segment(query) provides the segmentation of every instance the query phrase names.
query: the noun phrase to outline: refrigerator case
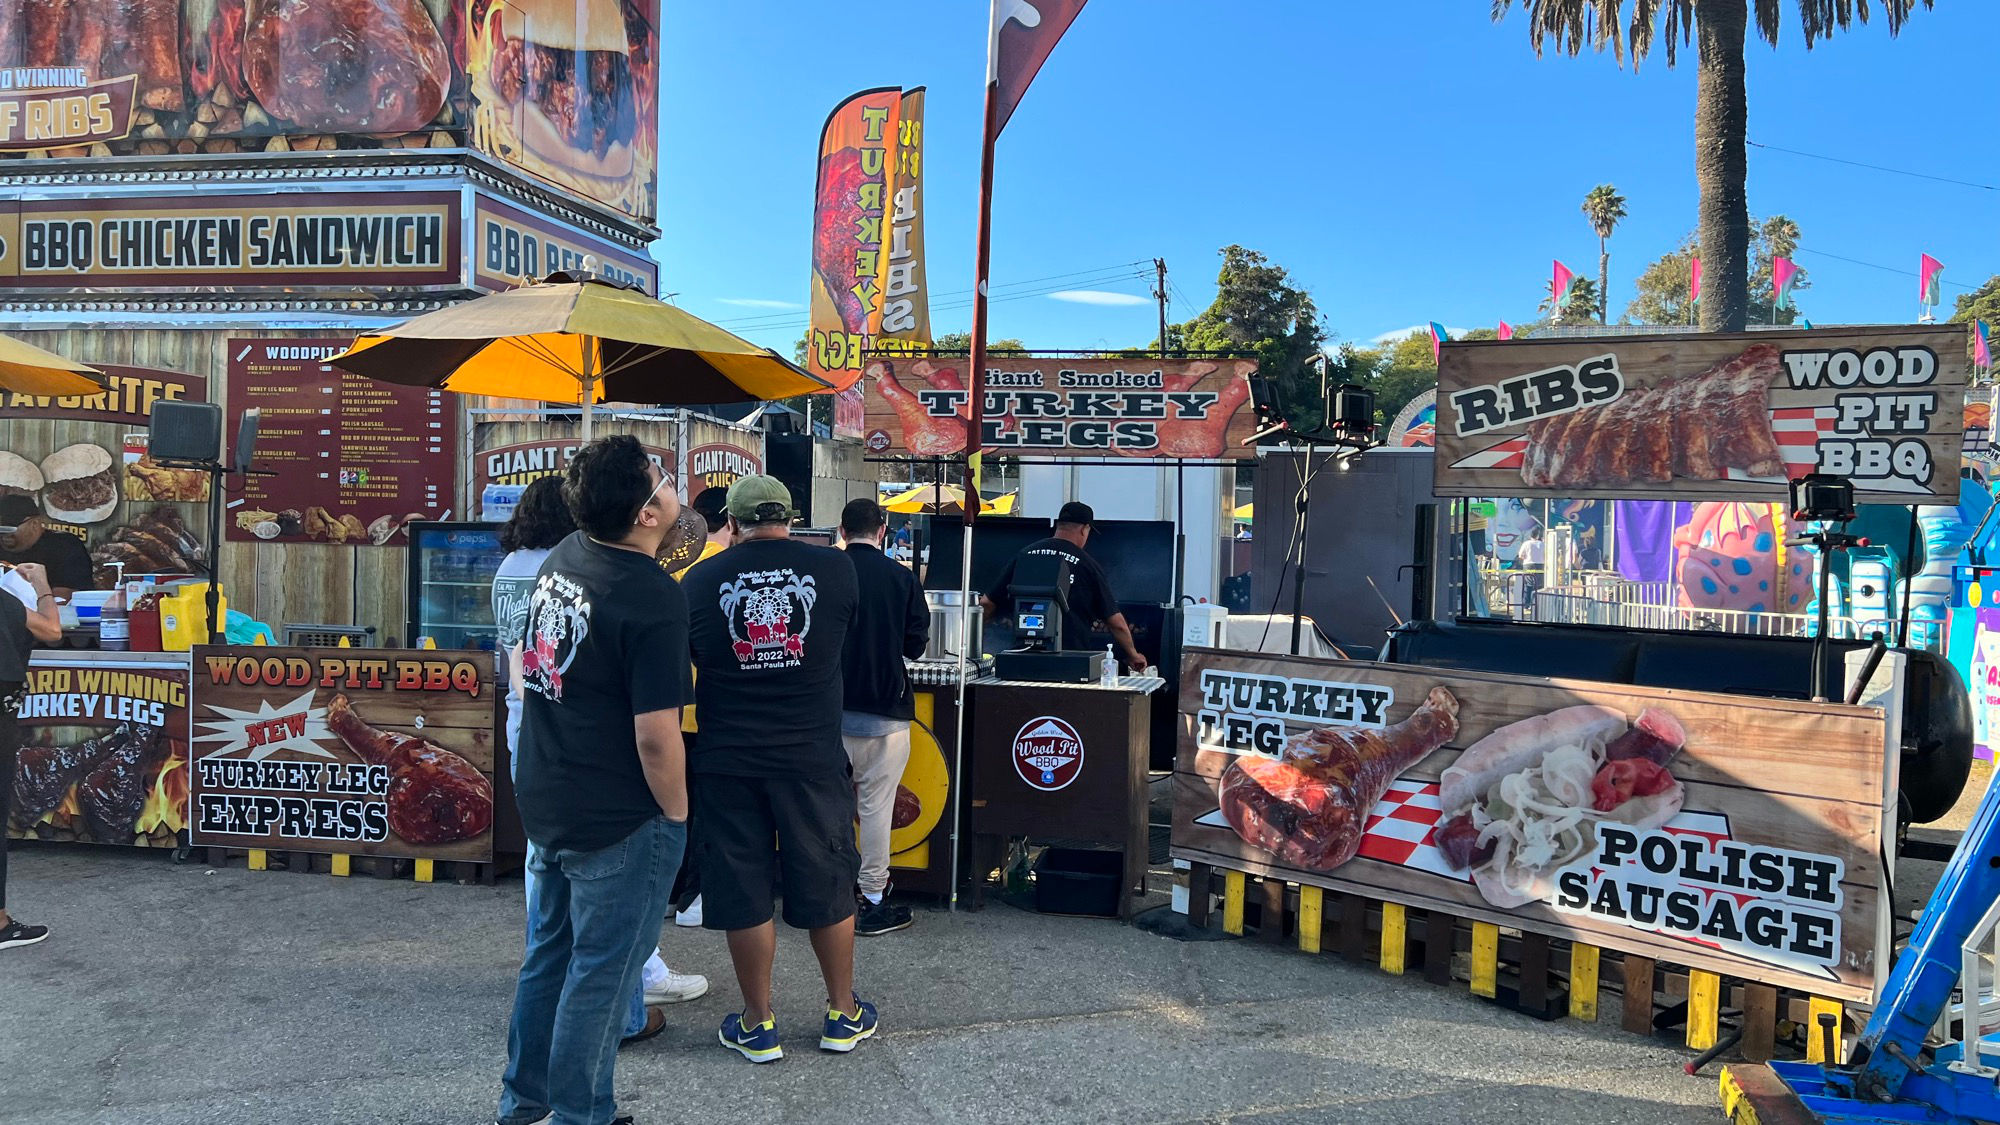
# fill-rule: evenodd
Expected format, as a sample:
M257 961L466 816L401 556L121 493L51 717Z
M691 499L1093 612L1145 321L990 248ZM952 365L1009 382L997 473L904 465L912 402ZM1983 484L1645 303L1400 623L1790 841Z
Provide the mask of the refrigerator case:
M491 592L493 577L504 555L498 541L498 522L418 522L409 525L406 635L412 647L420 644L419 638L432 637L438 649L496 649L498 632L493 617Z

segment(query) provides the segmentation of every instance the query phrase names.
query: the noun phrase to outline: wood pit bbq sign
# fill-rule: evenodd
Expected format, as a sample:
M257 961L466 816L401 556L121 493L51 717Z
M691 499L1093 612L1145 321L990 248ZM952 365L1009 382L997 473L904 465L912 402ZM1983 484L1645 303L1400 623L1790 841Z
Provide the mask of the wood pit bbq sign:
M989 358L982 425L986 453L1113 455L1146 458L1213 459L1251 456L1243 442L1254 429L1249 383L1257 365L1250 359L1120 359L1022 356ZM863 442L870 453L938 456L960 453L965 449L970 397L966 357L879 357L869 361L862 376L867 400Z
M1849 478L1862 502L1917 503L1956 500L1967 374L1965 328L1941 325L1717 334L1686 334L1449 343L1442 349L1438 390L1436 494L1443 496L1657 497L1684 500L1786 500L1790 480L1815 472Z
M192 844L467 861L491 860L493 815L492 655L427 651L294 649L261 647L203 647L194 653L189 818Z

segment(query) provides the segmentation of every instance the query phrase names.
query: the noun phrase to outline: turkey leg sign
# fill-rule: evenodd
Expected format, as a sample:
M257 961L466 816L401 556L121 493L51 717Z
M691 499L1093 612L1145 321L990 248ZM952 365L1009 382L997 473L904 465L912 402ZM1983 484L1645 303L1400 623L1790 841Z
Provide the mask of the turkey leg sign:
M1230 431L1250 396L1248 377L1257 367L1252 361L1169 361L1155 366L1132 368L1127 361L1005 358L1017 370L991 369L987 373L981 419L982 445L986 451L1058 450L1140 457L1208 458L1233 454ZM876 359L865 368L871 395L868 445L879 453L899 446L917 455L938 456L963 451L970 412L970 392L957 369L918 359L900 373L889 359ZM886 427L892 417L901 440Z

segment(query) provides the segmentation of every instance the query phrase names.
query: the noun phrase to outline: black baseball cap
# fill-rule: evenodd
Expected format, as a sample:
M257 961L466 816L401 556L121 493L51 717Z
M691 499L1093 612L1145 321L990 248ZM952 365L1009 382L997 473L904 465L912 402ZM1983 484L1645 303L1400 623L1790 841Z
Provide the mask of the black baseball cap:
M1057 523L1075 524L1088 526L1094 524L1094 510L1087 504L1076 501L1069 501L1062 506L1056 519Z
M0 496L0 529L11 531L27 520L41 514L40 508L32 497L16 494L10 494L5 496Z

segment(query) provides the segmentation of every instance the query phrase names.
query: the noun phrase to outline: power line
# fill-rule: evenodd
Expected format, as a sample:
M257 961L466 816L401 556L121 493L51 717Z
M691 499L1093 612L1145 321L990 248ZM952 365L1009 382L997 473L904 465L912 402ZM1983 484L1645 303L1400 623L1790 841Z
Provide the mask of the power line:
M1121 280L1127 277L1151 278L1150 269L1143 274L1135 267L1151 265L1151 259L1145 259L1035 278L989 284L989 293L1065 279L1091 279L1069 281L1069 286L1090 284L1100 281ZM733 318L715 321L720 326L744 325L755 326L757 322L794 319L788 315L771 314ZM932 292L933 297L947 297L968 296L974 292L971 288Z
M1753 141L1746 141L1747 145L1769 151L1903 176L1988 191L2000 191L1999 186L1922 173L1908 170L1765 144Z
M780 318L743 327L739 322L715 322L720 325L739 327L746 331L772 331L788 328L804 328L810 325L810 317L808 313L796 312ZM1026 291L989 296L989 304L1026 299L1043 296L1073 287L1076 282L1067 282ZM971 307L973 300L968 297L963 299L938 303L931 306L931 313L955 311ZM1143 277L1134 273L1134 279Z
M1865 261L1801 246L1794 252L1828 258L1859 266L1910 277L1921 277L1920 272ZM1940 284L1969 291L1976 290L1979 286L1938 278Z

